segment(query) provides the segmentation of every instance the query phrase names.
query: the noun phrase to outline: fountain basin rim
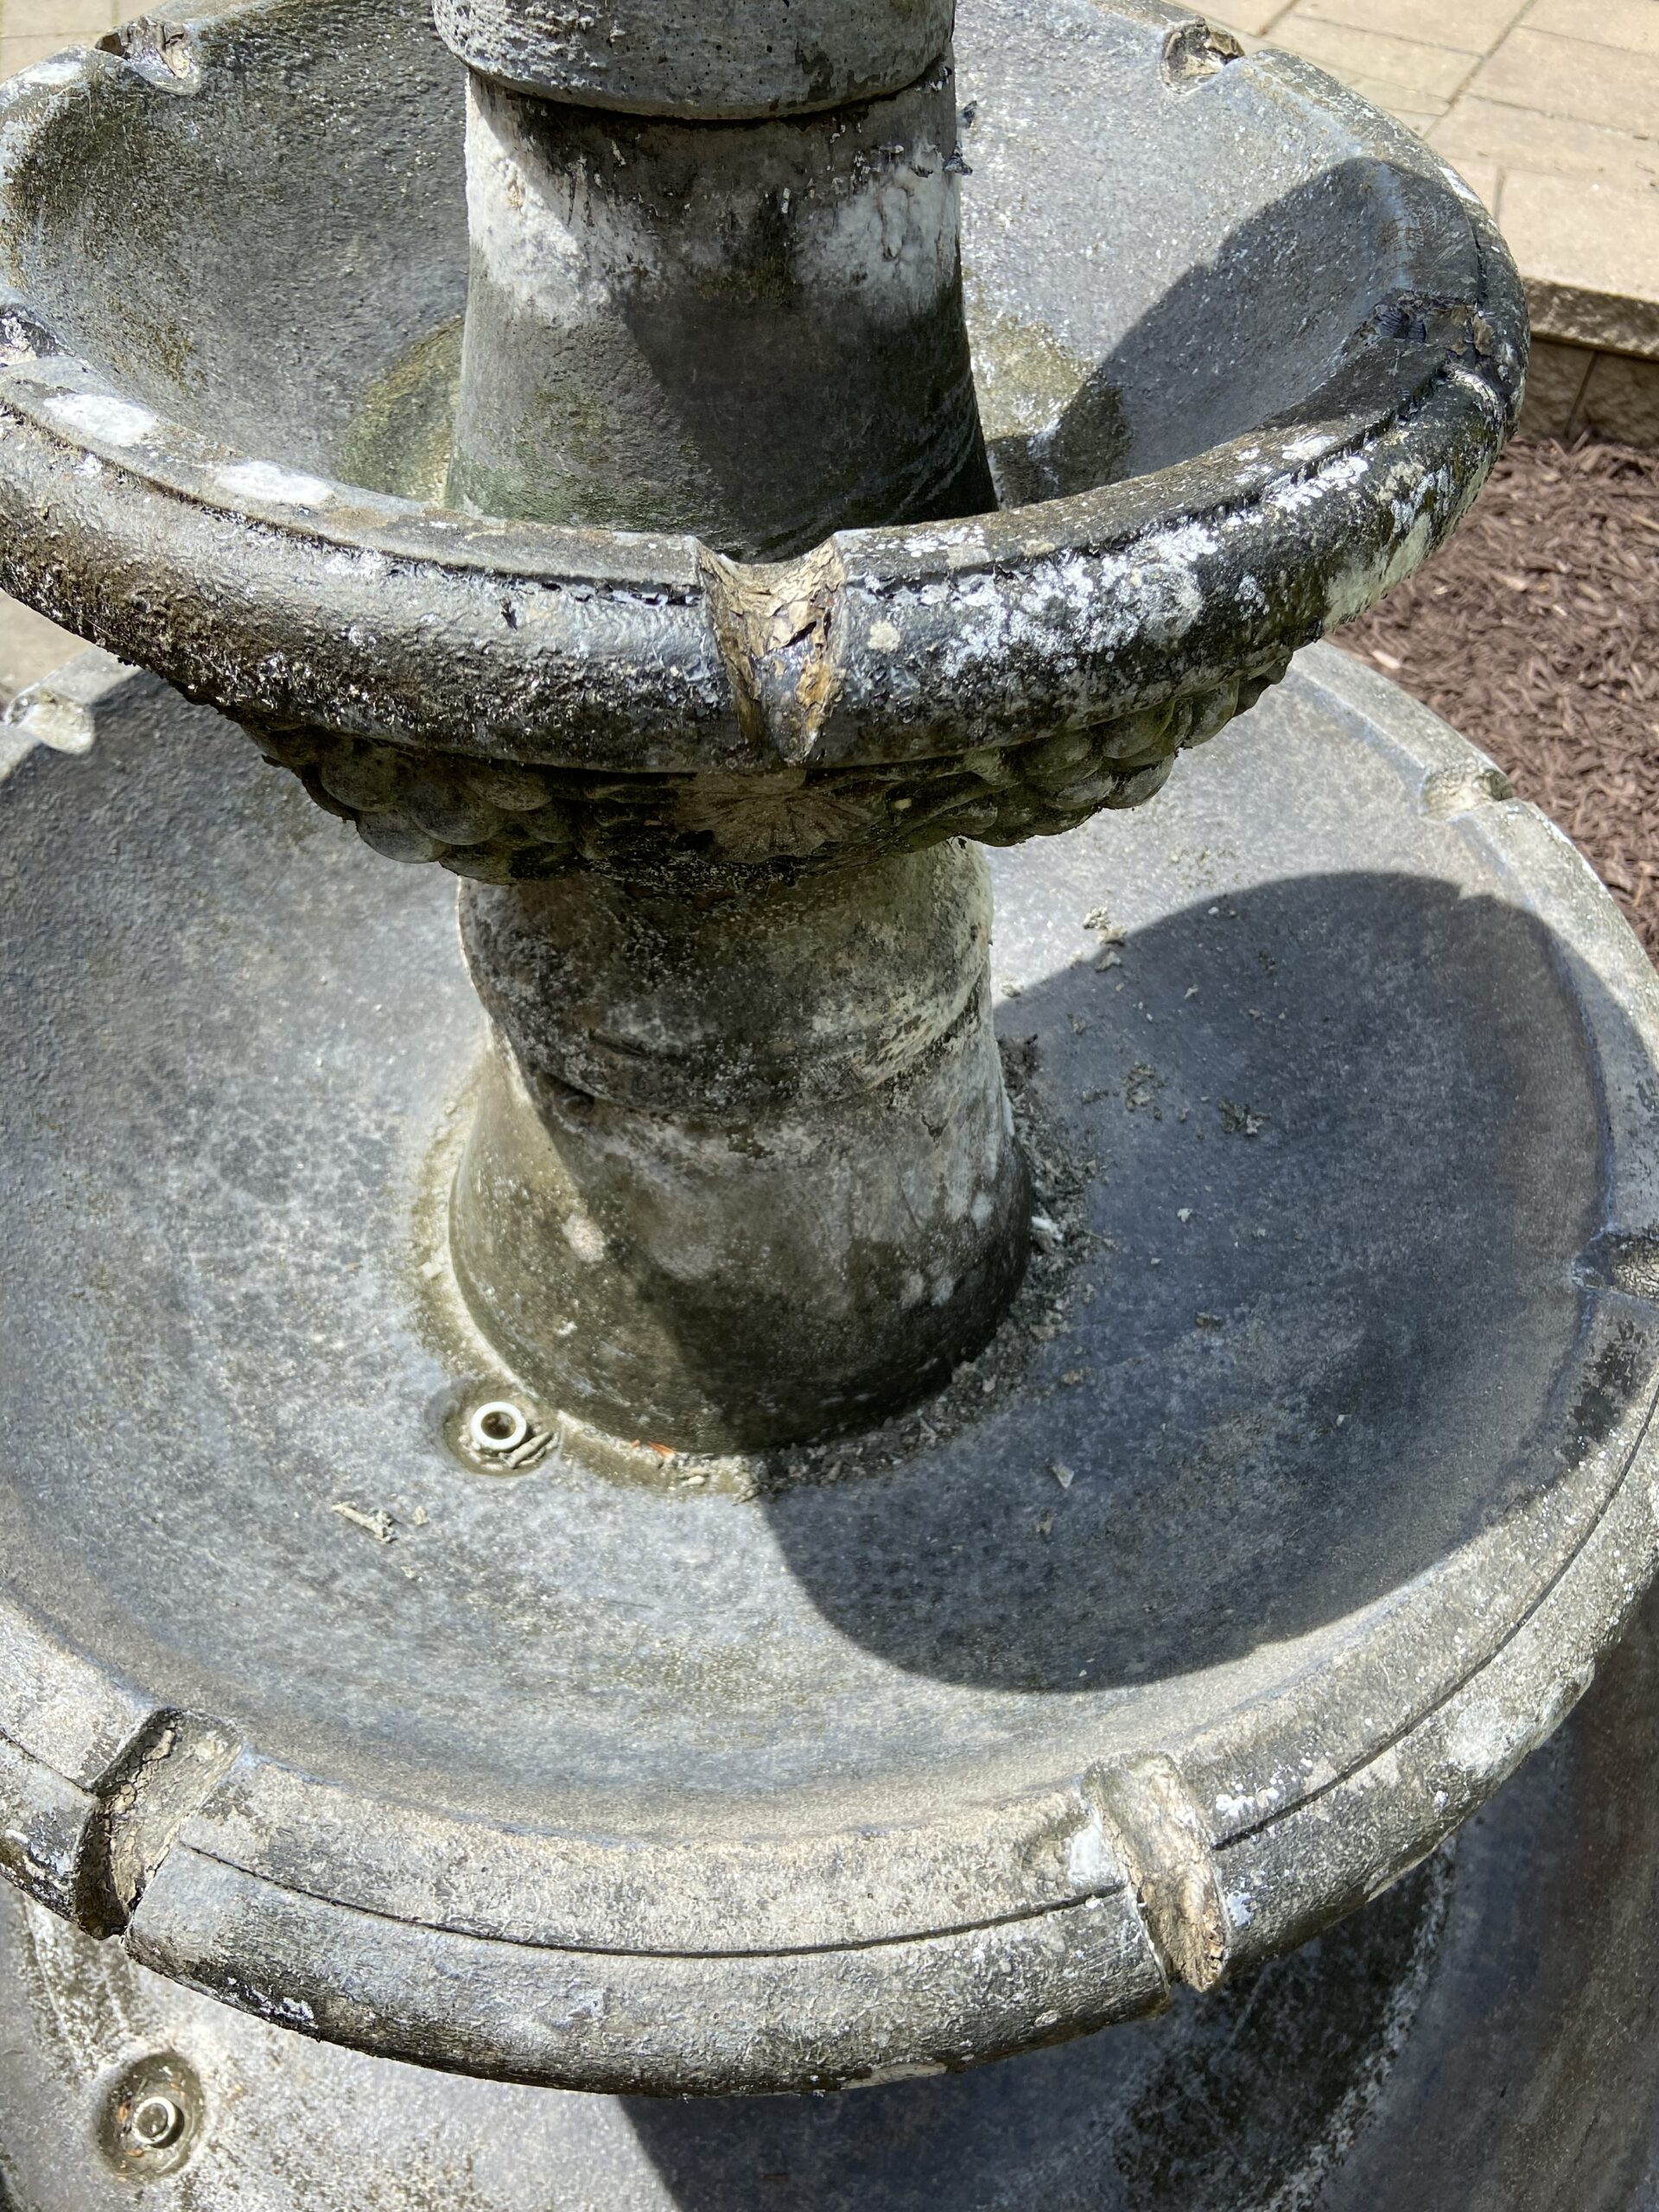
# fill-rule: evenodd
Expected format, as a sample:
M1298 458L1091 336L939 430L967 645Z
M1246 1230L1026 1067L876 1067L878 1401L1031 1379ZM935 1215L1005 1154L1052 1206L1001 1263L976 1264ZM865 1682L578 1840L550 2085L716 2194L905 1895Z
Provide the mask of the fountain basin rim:
M157 668L189 696L276 728L306 727L491 760L640 772L752 772L931 759L1091 726L1283 665L1289 654L1357 614L1421 565L1461 518L1509 432L1519 385L1440 365L1393 415L1241 440L1230 480L1192 461L1124 485L955 524L841 533L802 561L763 569L719 563L778 613L774 627L827 576L830 594L818 621L832 662L829 715L805 730L790 684L768 687L709 589L714 560L697 540L491 524L359 493L336 520L252 500L233 509L205 497L199 475L53 422L53 397L105 399L13 365L0 371L0 574L8 589L125 659ZM1148 573L1198 608L1181 636L1140 608ZM214 613L212 639L177 616L193 602ZM1011 629L1023 649L1016 669L1001 659Z
M1465 186L1400 127L1289 56L1242 63L1338 110L1361 154L1442 183L1469 225L1459 298L1383 300L1292 423L1259 428L1172 467L1065 497L944 525L847 531L796 563L747 569L719 561L694 538L480 519L259 460L143 407L59 344L29 300L0 289L0 581L47 613L231 714L260 722L537 765L684 773L936 759L1081 728L1264 672L1411 572L1457 520L1514 421L1524 373L1527 320L1516 276L1494 225ZM8 190L57 116L137 65L99 50L39 65L0 90L0 288ZM260 6L200 20L204 49L219 25L271 12ZM180 98L143 79L148 99Z
M293 1814L305 1783L249 1751L203 1770L225 1784L183 1823L118 1938L137 1961L257 2017L322 2039L456 2071L587 2090L680 2094L759 2094L856 2086L974 2063L1160 2010L1178 1978L1167 1946L1182 1930L1142 1896L1114 1823L1124 1770L1095 1770L1019 1807L963 1808L956 1824L1005 1851L1042 1836L1063 1809L1095 1865L1086 1889L1036 1910L866 1940L761 1949L633 1950L529 1940L330 1897L235 1860L213 1836L213 1808L252 1789L270 1814ZM1230 1975L1295 1947L1398 1879L1473 1813L1570 1712L1638 1602L1656 1560L1651 1407L1616 1493L1542 1599L1454 1692L1357 1768L1198 1854L1226 1918ZM0 1736L0 1774L24 1832L98 1825L105 1801ZM667 1993L674 2016L696 2012L698 2027L669 2057L649 2026ZM40 1901L65 1912L62 1886L25 1857L3 1870ZM872 1981L894 1993L886 2018L872 2018ZM838 2022L832 2059L817 2032L827 2017Z

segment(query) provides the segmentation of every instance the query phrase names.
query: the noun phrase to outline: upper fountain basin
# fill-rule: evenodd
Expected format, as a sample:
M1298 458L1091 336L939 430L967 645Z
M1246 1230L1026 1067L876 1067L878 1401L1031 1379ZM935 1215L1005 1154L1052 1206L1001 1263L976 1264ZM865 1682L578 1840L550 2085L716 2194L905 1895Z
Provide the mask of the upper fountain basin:
M1514 269L1484 209L1417 139L1302 62L1271 52L1244 58L1191 15L1145 0L968 0L957 34L964 135L963 251L976 379L1002 509L961 522L845 531L797 562L746 569L691 538L477 518L441 505L467 274L461 70L413 0L283 0L129 32L22 73L0 92L0 585L245 721L382 849L497 879L581 861L623 867L701 852L738 861L974 836L1005 843L1151 795L1176 748L1213 733L1310 639L1357 613L1424 559L1467 508L1515 420L1527 329Z

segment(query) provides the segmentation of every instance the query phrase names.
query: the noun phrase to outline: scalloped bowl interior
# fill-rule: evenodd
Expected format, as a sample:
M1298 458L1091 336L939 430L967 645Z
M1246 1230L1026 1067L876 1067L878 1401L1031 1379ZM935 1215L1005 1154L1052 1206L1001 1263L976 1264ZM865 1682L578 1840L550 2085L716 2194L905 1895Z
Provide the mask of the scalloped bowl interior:
M965 129L964 262L982 405L1005 504L1054 496L1174 464L1268 423L1295 423L1389 296L1426 290L1468 250L1468 222L1431 157L1382 159L1364 111L1305 66L1273 54L1185 73L1166 57L1170 22L1153 11L1112 14L1075 1L968 0L957 38ZM195 67L170 90L112 54L95 56L88 98L64 105L10 184L12 276L64 341L136 400L246 453L377 489L432 500L442 497L467 281L461 67L435 38L422 1L291 0L202 19L194 28Z

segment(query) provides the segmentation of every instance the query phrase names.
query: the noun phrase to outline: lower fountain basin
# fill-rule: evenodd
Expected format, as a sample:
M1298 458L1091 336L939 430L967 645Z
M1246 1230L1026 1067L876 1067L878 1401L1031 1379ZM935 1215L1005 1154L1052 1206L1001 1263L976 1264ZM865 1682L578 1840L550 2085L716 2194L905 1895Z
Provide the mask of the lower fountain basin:
M474 2212L551 2212L574 2203L628 2212L1646 2212L1659 2174L1659 2027L1654 1937L1659 1876L1649 1750L1659 1721L1659 1611L1652 1602L1571 1722L1454 1846L1337 1929L1210 2001L1187 1997L1160 2018L949 2080L913 2081L845 2097L699 2101L597 2097L458 2080L305 2042L162 1981L21 1899L0 1900L0 1999L9 2031L0 2058L0 2183L35 2212L111 2212L131 2201L132 2178L176 2171L194 2212L394 2212L462 2202ZM186 2123L176 2143L137 2156L113 2123L139 2083L175 2082Z
M136 677L109 694L86 758L24 749L0 800L6 1293L0 1396L0 1866L35 1895L159 1969L283 2025L453 2069L588 2088L716 2092L829 2086L985 2058L1133 2016L1293 1947L1393 1880L1483 1802L1577 1698L1654 1567L1655 1226L1659 982L1585 864L1471 748L1382 681L1321 648L1136 825L1116 816L997 861L999 1028L1045 1211L1028 1287L990 1351L941 1397L870 1440L772 1465L603 1446L531 1406L543 1456L504 1478L466 1446L468 1411L516 1392L470 1332L446 1268L442 1202L483 1038L439 875L385 868L206 711Z

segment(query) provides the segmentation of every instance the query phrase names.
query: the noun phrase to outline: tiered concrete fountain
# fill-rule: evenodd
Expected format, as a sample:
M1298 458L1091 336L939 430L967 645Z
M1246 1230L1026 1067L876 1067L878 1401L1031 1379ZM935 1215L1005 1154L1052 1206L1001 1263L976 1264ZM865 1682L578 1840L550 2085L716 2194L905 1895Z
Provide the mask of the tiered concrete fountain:
M1640 1597L1656 1549L1642 1435L1655 1389L1655 979L1588 872L1460 739L1327 652L1290 657L1408 572L1459 520L1514 420L1526 340L1514 274L1483 210L1413 139L1317 74L1147 0L982 0L955 26L938 0L465 5L287 0L129 32L14 81L0 118L0 582L200 702L95 657L21 703L1 813L8 1323L0 1358L0 1863L29 1897L4 1916L0 2172L30 2210L111 2202L136 2178L219 2206L1221 2205L1416 2202L1410 2120L1499 2001L1500 1904L1554 1880L1535 1779L1465 1848L1301 1951L1432 1853L1567 1713ZM1441 2161L1437 2205L1475 2205L1507 2156L1497 2120ZM1525 2020L1528 2113L1561 2089L1561 2008ZM1179 754L1254 711L1141 817Z

